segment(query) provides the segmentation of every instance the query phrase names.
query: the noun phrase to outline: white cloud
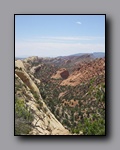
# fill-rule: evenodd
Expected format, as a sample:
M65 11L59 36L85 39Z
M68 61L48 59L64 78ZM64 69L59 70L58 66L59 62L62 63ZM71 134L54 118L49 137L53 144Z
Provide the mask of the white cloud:
M81 22L77 21L76 23L80 25L81 24L83 24Z
M86 36L80 36L82 37L78 36L74 37L75 36L71 37L70 36L68 37L61 37L63 36L57 37L53 37L50 36L46 37L34 37L31 39L25 39L22 41L29 42L64 42L68 41L72 42L77 41L75 42L82 41L96 40L94 41L99 40L104 40L104 37L100 37Z
M78 53L84 53L101 52L105 52L105 38L103 37L84 36L74 36L76 37L68 36L59 36L61 37L57 36L55 37L53 36L48 36L44 37L33 37L28 39L16 40L15 45L15 55L18 56L24 55L31 56L39 56L43 57L49 56L47 57L55 56L59 56L64 55L62 56Z
M58 43L50 42L46 43L34 42L16 42L15 47L15 55L18 56L24 55L31 56L39 56L44 57L49 56L47 57L55 56L59 56L64 55L62 56L78 53L84 53L101 52L105 52L105 45L103 44L89 44L73 43Z

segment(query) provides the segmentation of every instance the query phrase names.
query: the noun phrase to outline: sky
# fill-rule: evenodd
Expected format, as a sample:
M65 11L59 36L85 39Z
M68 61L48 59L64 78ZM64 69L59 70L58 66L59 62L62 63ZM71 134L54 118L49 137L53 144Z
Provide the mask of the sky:
M82 53L103 52L105 52L105 15L15 15L15 56L18 57L36 56L43 57L48 57L65 56L73 54Z

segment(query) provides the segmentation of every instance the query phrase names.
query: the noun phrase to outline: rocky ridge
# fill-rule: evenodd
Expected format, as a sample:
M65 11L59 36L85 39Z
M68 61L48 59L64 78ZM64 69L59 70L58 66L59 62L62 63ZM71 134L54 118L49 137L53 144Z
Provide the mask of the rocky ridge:
M86 81L99 75L101 75L105 74L105 58L99 58L101 59L97 59L90 62L84 62L78 65L76 66L78 66L71 74L67 79L62 81L61 84L62 85L66 85L75 86L80 84L81 83Z
M85 135L105 135L105 58L95 59L88 55L83 56L73 56L53 58L47 58L33 57L27 58L21 61L16 61L15 69L16 73L15 78L15 89L16 103L15 107L16 111L16 125L17 135L21 134L36 135L66 135L70 134ZM18 133L20 127L27 131ZM39 89L37 92L37 87ZM54 116L54 119L51 117Z
M33 118L31 124L31 128L29 132L26 134L31 135L66 135L70 134L68 130L65 129L62 125L55 117L47 107L42 98L40 94L39 90L37 86L33 81L30 76L25 70L24 65L21 60L15 62L15 87L17 88L15 91L15 97L18 99L15 101L19 103L21 100L24 104L26 109L32 114ZM21 117L18 117L17 113L16 116L15 124L19 127L19 122ZM15 108L17 109L17 104L16 102ZM25 133L20 133L23 134Z

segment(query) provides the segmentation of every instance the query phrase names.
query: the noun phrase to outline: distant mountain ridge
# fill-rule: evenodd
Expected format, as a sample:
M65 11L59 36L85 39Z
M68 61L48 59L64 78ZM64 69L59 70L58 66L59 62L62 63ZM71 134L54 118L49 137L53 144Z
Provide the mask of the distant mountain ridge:
M93 54L95 58L101 58L105 57L105 53L103 52L94 52Z
M95 52L91 53L80 53L74 54L63 56L49 57L41 57L44 58L61 58L74 56L78 56L87 55L91 55L92 57L92 54L94 58L101 58L105 57L105 52ZM16 60L21 59L21 60L32 56L27 56L23 55L25 56L15 56L15 58ZM40 57L42 56L37 56Z
M101 58L105 57L105 53L103 52L94 52L92 53L80 53L69 55L70 56L76 56L89 55L93 55L93 57L97 58Z

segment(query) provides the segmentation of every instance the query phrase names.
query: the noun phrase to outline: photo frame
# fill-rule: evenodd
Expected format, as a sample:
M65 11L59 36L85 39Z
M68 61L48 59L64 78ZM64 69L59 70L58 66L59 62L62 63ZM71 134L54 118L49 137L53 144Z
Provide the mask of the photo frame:
M14 69L14 93L15 91L14 100L14 136L26 136L55 135L80 136L106 136L106 115L105 76L105 51L106 47L105 44L106 36L105 32L106 26L106 14L14 14L14 59L15 64Z

